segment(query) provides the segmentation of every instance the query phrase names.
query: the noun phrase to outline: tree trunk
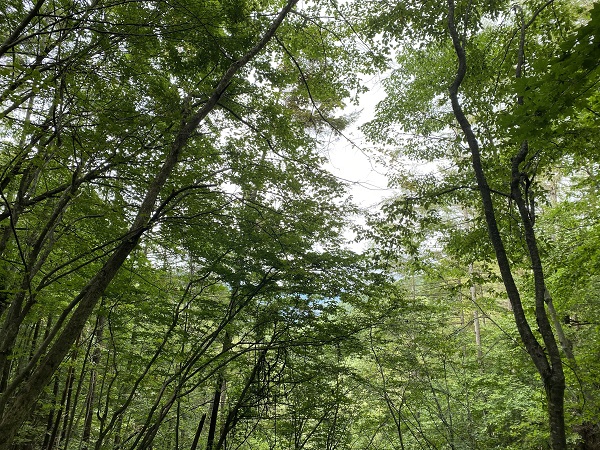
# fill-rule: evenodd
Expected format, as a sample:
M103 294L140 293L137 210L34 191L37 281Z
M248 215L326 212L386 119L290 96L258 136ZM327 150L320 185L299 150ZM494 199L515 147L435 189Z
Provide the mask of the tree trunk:
M103 336L105 318L99 314L97 321L94 334L91 338L95 340L95 345L91 360L91 364L88 391L85 404L84 426L82 438L82 449L87 450L91 435L92 425L94 413L94 407L96 395L96 387L98 374L97 367L101 358L101 348Z
M206 450L212 450L213 448L217 425L218 416L219 408L221 401L222 388L224 381L222 375L219 375L216 383L212 401L211 402L211 406L210 419L206 446Z
M545 309L544 296L546 291L543 272L533 228L532 218L522 197L520 188L521 176L519 165L526 157L528 150L527 142L523 143L519 151L512 161L511 195L518 207L534 276L536 306L535 313L537 325L543 340L545 348L538 342L530 327L524 312L519 291L514 280L511 267L498 226L489 186L482 165L479 144L459 101L458 92L467 70L467 61L464 45L456 29L454 16L455 10L454 0L448 0L448 28L458 60L458 67L456 76L449 90L450 98L454 115L467 141L472 157L472 166L475 173L490 239L492 243L503 281L512 307L517 329L528 353L542 378L548 400L548 412L552 450L566 450L566 437L564 423L564 400L565 380L559 352ZM517 68L518 76L522 60L520 53ZM521 37L523 42L524 26Z
M474 326L475 338L477 350L477 359L480 367L482 363L482 358L481 335L480 326L476 293L476 288L475 284L473 280L471 280L470 292L471 296L471 300L475 308L473 315L473 322ZM471 263L469 267L469 272L472 278L473 270L473 264Z
M55 415L57 415L56 406L56 400L58 396L60 381L58 375L55 379L55 381L52 393L52 407L48 414L45 433L44 436L44 440L42 444L42 449L47 450L51 449L53 444L53 426L55 419Z
M72 408L72 399L73 387L75 379L75 369L72 365L69 369L66 384L65 386L66 400L64 404L63 422L61 432L60 439L61 445L68 437L68 433L71 414ZM73 357L74 361L76 357L76 351Z
M176 418L175 427L174 431L175 445L174 444L175 449L179 449L180 445L179 444L180 435L179 437L180 432L181 412L181 402L180 398L177 398L176 403L177 403L176 412Z
M549 314L553 324L560 344L566 356L570 361L573 370L577 371L577 364L574 356L572 343L566 336L563 329L561 322L558 318L556 311L554 307L552 298L548 290L546 288L545 295L545 300Z
M206 417L206 413L205 412L202 416L198 425L194 439L190 448L190 450L197 450L197 448L200 438L204 425Z
M226 384L225 373L224 375L225 370L223 369L219 372L211 404L211 410L208 434L207 439L206 450L213 450L214 443L220 406L224 406L224 396ZM221 354L225 356L232 346L232 342L231 337L228 331L225 331Z

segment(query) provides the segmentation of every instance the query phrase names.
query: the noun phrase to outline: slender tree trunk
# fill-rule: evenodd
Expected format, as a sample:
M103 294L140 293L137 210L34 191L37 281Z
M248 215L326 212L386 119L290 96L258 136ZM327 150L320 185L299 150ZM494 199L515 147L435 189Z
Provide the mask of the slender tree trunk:
M471 280L470 292L471 296L471 300L475 308L473 315L473 322L474 326L475 338L477 350L477 359L480 366L481 366L482 362L481 332L480 329L479 313L478 309L475 282ZM471 263L469 267L469 272L472 278L473 270L473 264Z
M197 450L197 448L203 429L206 417L206 413L204 413L201 418L198 425L190 450Z
M79 372L79 376L73 376L73 384L77 378L77 386L75 390L75 394L72 400L72 405L65 419L65 424L66 426L64 439L61 439L64 449L68 449L71 436L77 413L77 406L79 403L85 380L85 375L87 371L87 366L92 351L93 341L91 338L88 346L87 346L85 354L83 358L81 370ZM77 340L77 345L80 343L81 335Z
M215 435L216 437L216 431L220 406L224 406L224 397L226 384L226 380L224 374L225 370L223 369L219 373L215 388L211 405L211 412L207 439L206 450L213 450ZM232 348L232 342L231 337L228 331L225 331L224 340L222 347L222 354L225 355Z
M52 395L52 407L48 414L45 433L44 434L44 440L42 444L42 449L47 450L51 449L53 444L53 434L52 430L55 419L55 415L57 415L56 406L56 400L58 396L60 381L58 375L55 379Z
M90 440L94 413L94 409L96 394L96 388L98 373L97 367L101 358L101 348L103 336L105 318L100 314L97 319L94 336L91 338L95 340L95 345L91 360L90 376L88 389L88 393L86 399L84 421L84 427L82 437L82 449L87 450Z
M520 191L521 175L519 166L524 160L529 150L525 141L512 161L511 195L518 207L523 227L532 270L534 275L536 307L535 313L536 322L544 343L545 348L538 342L530 327L523 308L519 291L514 280L511 267L497 223L490 189L482 165L479 144L459 101L458 92L467 70L467 61L464 44L456 29L454 16L455 10L454 0L448 0L448 28L458 60L457 74L449 90L453 112L467 141L471 153L473 166L480 194L490 239L494 248L498 264L507 293L511 303L518 331L528 353L542 378L548 400L548 413L552 450L563 450L567 448L564 421L564 400L565 380L559 352L546 312L544 303L545 283L531 216ZM520 54L517 72L520 68L522 59ZM524 25L521 36L523 41Z
M114 433L113 448L116 449L120 448L122 439L121 436L122 427L122 423L123 421L122 416L119 416L116 421L116 423L114 429Z
M66 401L66 390L63 390L60 403L55 411L56 415L52 428L51 435L47 448L49 450L58 446L60 442L58 437L58 433L62 419L64 411L64 405ZM58 381L59 381L57 376L57 385L59 384Z
M221 398L222 388L224 381L223 377L219 374L215 387L211 404L210 419L206 446L206 450L213 450L214 441L216 432L218 417L219 407L221 402Z
M61 423L66 424L69 411L71 394L74 375L74 366L70 365L68 369L66 378L64 384L64 388L61 397L60 403L55 410L56 417L55 417L50 438L46 448L49 450L59 447L64 437L64 426L61 434L59 436L59 431L61 428ZM77 348L74 348L71 359L74 361L77 356ZM58 395L59 377L57 376L57 382L55 395Z
M180 431L181 409L181 402L180 398L177 398L176 403L177 403L176 410L176 419L174 432L175 444L175 449L179 449L180 445L179 444L180 435L179 437Z
M226 447L226 439L240 420L240 413L244 405L250 398L251 388L256 382L264 365L269 346L267 346L261 350L251 372L246 380L244 387L239 397L234 405L231 405L228 412L225 420L221 428L219 439L214 449L215 450L220 450Z
M61 445L68 437L68 431L72 408L72 399L73 389L75 378L75 367L70 365L68 372L67 380L65 386L66 400L64 404L64 410L62 427L61 432L60 439ZM75 360L77 353L75 350L73 358Z
M554 307L552 297L547 289L545 292L545 301L547 306L548 312L553 324L560 344L566 356L570 361L573 370L577 370L577 365L573 351L573 347L572 344L565 334L560 320Z
M482 362L482 355L481 334L479 317L479 313L477 309L475 309L473 314L474 318L474 325L475 339L477 350L477 359L480 366Z

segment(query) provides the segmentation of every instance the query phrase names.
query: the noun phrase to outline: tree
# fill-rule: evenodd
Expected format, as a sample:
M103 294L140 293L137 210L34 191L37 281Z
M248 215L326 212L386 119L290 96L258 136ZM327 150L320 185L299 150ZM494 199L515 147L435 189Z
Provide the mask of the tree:
M149 408L143 432L129 443L150 442L170 410L189 386L202 386L220 356L213 345L234 316L266 292L323 293L334 295L354 274L339 276L334 264L351 262L354 258L336 250L348 207L339 200L344 188L320 167L323 160L315 150L321 123L345 124L334 115L357 81L352 60L333 66L329 58L354 50L337 45L339 25L318 20L319 4L295 11L295 1L257 6L246 2L51 2L39 1L29 7L22 2L7 5L6 28L12 31L0 47L3 113L2 194L0 333L0 448L7 448L52 380L67 393L72 382L62 379L61 367L77 342L94 342L93 319L106 320L103 342L111 342L115 355L134 356L143 344L131 323L144 324L144 337L158 342L148 357L127 364L94 351L80 360L79 392L89 392L83 442L92 434L91 403L98 403L99 447L110 431L122 445L122 417L145 382L150 392L163 383ZM201 314L207 308L202 335L193 337L181 329L186 314ZM215 301L211 293L217 284L230 291L231 304ZM180 360L185 338L201 346L186 359ZM118 320L113 310L139 317L139 321ZM110 387L101 397L97 393L99 378ZM141 311L123 301L129 295L143 307ZM93 364L104 362L103 374ZM74 404L68 415L80 414ZM175 360L179 369L170 371Z
M566 448L564 405L565 378L560 350L546 307L551 308L542 260L543 250L535 224L540 211L539 180L568 154L580 154L580 150L565 143L563 134L572 124L569 114L584 113L596 95L582 92L597 81L597 65L591 61L594 50L574 51L590 64L583 70L561 68L570 53L560 42L566 38L578 50L587 37L595 36L595 7L588 22L576 24L582 13L577 7L557 5L552 2L533 3L511 9L504 2L482 3L449 1L446 5L430 5L426 9L427 14L415 15L418 4L410 2L400 7L408 33L421 39L421 49L403 41L404 34L391 24L390 18L397 17L398 11L389 11L378 21L379 29L396 37L402 43L400 61L405 64L393 74L389 87L390 97L380 105L378 119L366 127L372 137L384 135L383 139L407 149L407 155L431 161L438 159L446 168L437 175L414 181L400 175L397 181L411 194L389 207L391 221L397 218L431 228L439 227L442 221L434 206L439 203L479 209L483 213L476 221L478 227L469 233L474 238L484 224L501 275L521 339L544 384L547 399L552 448ZM531 287L519 286L515 278L523 266L524 258L528 260ZM388 134L397 123L405 131L419 133L413 141ZM490 249L477 244L469 248L488 259ZM397 232L395 238L411 245L415 237ZM550 32L548 21L562 18L560 29ZM534 314L529 315L522 299L531 296ZM561 88L565 76L573 76L572 90ZM576 121L576 128L587 129L587 121ZM474 191L480 192L478 200L468 194ZM466 159L463 142L471 155ZM508 201L508 212L502 205Z

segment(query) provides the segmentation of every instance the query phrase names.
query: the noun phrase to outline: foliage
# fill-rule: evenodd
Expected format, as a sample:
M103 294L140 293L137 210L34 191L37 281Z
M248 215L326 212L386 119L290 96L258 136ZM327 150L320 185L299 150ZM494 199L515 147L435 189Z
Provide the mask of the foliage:
M524 141L530 150L518 167L517 191L523 193L556 312L553 331L564 330L567 436L571 446L591 449L600 439L598 385L598 97L600 5L587 2L424 1L386 2L127 1L7 0L1 5L0 87L0 448L83 449L292 449L549 448L552 432L547 426L546 380L535 370L514 321L481 205L480 188L448 88L455 84L457 47L449 32L449 6L454 5L455 23L468 67L458 98L477 138L497 224L522 301L526 320L539 319L525 221L519 219L512 162ZM360 235L372 245L363 255L349 250L344 233L360 211L349 201L347 186L327 171L323 142L352 123L342 110L366 91L363 78L389 69L385 98L363 130L391 161L390 183L400 194L369 214ZM405 170L405 161L422 165L417 173Z

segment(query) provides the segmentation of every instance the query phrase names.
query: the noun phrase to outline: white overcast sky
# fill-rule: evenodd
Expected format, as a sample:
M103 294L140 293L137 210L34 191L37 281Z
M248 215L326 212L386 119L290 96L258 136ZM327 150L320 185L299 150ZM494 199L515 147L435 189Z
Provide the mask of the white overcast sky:
M363 208L375 207L384 199L393 195L393 191L387 188L388 181L385 174L388 169L376 163L371 147L357 127L373 118L376 104L385 97L385 92L378 82L371 82L371 90L360 97L360 106L349 108L349 114L358 111L360 115L354 124L344 131L344 137L336 136L332 130L331 141L326 147L329 158L329 163L327 167L333 174L341 179L351 183L351 193L356 203Z

